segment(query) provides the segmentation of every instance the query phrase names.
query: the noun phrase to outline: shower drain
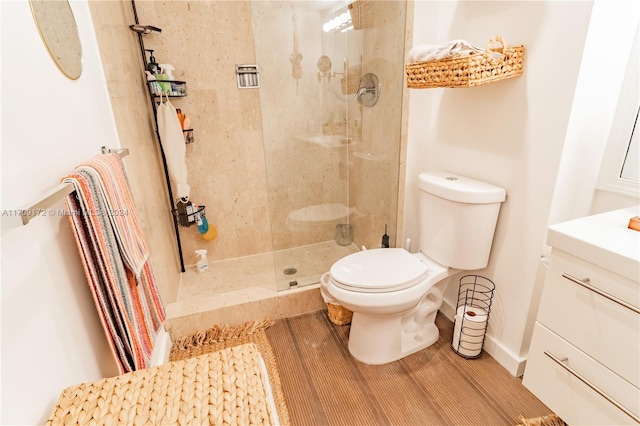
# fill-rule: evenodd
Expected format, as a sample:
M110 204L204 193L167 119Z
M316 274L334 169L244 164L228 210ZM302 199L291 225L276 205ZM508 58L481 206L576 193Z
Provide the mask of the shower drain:
M284 274L287 275L293 275L297 273L297 269L295 268L287 268L284 270Z

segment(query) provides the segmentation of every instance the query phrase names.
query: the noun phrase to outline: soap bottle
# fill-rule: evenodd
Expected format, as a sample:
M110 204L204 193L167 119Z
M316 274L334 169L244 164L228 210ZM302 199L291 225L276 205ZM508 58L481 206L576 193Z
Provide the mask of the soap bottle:
M196 222L197 228L200 233L201 234L205 234L208 230L209 229L208 222L205 216L199 212L196 212L195 217L196 215Z
M200 250L196 250L195 252L198 257L199 255L199 260L197 261L196 266L198 273L203 273L208 271L209 267L208 267L207 250L202 249Z

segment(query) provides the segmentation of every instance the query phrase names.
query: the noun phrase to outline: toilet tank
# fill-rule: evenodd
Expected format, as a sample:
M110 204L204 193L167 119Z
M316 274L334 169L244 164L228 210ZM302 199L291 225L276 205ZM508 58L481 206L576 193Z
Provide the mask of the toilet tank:
M487 266L500 207L506 196L506 192L503 188L448 172L435 171L421 173L419 177L420 199L420 226L421 230L420 251L433 260L444 266L464 270L482 269Z

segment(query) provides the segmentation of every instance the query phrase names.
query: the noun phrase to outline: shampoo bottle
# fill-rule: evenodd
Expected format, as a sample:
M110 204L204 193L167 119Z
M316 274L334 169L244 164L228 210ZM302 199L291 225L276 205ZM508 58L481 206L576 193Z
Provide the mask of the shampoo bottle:
M207 254L207 250L202 249L200 250L196 250L195 252L198 257L199 255L199 259L196 264L197 269L198 273L203 273L208 271L208 260L206 254Z

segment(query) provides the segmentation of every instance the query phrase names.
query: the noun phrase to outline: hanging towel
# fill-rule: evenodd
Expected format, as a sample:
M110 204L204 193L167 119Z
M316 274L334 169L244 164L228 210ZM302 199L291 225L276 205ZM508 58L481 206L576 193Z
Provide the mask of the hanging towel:
M186 152L186 146L183 131L175 109L168 99L163 102L161 97L161 101L157 108L157 117L158 129L167 164L168 169L171 180L174 184L178 197L187 200L189 199L190 188L187 182L187 176L188 174L185 160Z
M408 55L408 62L425 62L470 55L477 54L481 54L485 52L485 50L477 47L466 41L462 40L453 40L439 45L421 44L414 46L410 51Z
M122 159L115 154L103 154L76 168L74 172L63 178L62 182L74 184L75 192L66 197L65 202L83 266L104 331L121 374L148 367L156 336L166 317L148 257L148 251L137 216L133 199L131 195Z

